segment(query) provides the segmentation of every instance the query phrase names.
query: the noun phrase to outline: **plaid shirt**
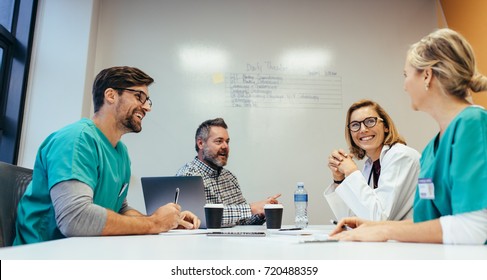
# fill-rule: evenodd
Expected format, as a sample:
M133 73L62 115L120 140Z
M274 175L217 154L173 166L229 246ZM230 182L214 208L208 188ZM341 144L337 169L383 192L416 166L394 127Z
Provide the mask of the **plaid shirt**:
M196 157L194 160L188 163L178 170L177 176L201 176L204 182L205 188L206 199L208 203L224 204L224 209L222 222L222 226L261 224L265 223L265 218L258 215L252 215L250 205L243 196L236 177L231 172L224 168L217 170L210 167Z

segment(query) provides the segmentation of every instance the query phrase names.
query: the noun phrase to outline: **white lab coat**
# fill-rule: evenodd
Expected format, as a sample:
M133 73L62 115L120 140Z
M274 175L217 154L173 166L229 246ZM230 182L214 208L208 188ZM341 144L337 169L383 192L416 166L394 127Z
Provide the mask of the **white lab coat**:
M325 190L324 195L337 219L351 216L355 216L370 220L401 220L412 218L412 207L420 169L420 165L419 161L420 155L417 151L403 144L398 143L392 146L384 145L380 155L381 173L379 179L377 188L373 190L373 180L371 176L372 161L369 157L365 163L362 173L358 170L350 174L345 179L340 185L333 183Z

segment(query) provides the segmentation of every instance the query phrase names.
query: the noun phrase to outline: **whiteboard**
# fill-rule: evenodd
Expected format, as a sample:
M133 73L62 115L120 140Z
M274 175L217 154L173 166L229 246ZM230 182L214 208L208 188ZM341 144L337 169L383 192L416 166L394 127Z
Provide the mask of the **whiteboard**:
M144 119L142 133L123 136L123 140L128 146L132 161L133 175L129 198L129 204L143 211L144 207L139 177L174 175L181 166L195 157L194 134L199 124L208 118L223 117L229 126L230 156L227 168L237 176L245 197L251 202L263 199L276 193L282 193L281 202L285 205L283 224L293 224L293 194L297 181L303 181L309 193L309 215L311 224L326 224L333 216L321 193L332 180L326 164L329 153L335 148L346 148L344 137L345 115L349 105L363 97L377 101L389 112L410 145L420 151L436 131L435 125L426 115L412 111L408 96L403 90L403 69L406 49L413 43L436 27L434 1L414 0L323 1L313 0L222 1L216 0L194 1L158 1L102 0L100 4L96 48L95 72L114 65L129 65L139 67L155 78L155 82L149 89L154 108Z

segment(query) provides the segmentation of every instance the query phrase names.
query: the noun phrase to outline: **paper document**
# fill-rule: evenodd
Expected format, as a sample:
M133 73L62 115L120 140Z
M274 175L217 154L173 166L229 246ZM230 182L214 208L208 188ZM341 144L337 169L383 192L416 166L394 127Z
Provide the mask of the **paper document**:
M301 229L299 230L278 230L272 231L269 233L273 234L284 235L303 236L306 236L318 234L325 234L325 232L324 230L312 229Z
M327 234L314 234L316 235L304 236L300 237L299 242L300 243L311 243L330 242L337 242L338 240L329 239L329 235Z

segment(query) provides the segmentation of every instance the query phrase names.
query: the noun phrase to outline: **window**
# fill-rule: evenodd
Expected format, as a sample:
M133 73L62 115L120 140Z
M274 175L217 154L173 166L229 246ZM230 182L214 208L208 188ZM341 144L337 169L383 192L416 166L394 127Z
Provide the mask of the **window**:
M3 131L4 115L5 110L6 98L4 87L5 73L4 61L6 61L4 54L6 54L6 46L0 40L0 94L1 92L0 99L0 112L2 112L2 114L0 114L0 133Z
M29 68L37 4L37 0L0 0L0 161L16 164L17 160L22 124L24 105Z
M0 0L0 24L5 28L10 31L11 31L12 26L13 12L14 8L15 0Z

